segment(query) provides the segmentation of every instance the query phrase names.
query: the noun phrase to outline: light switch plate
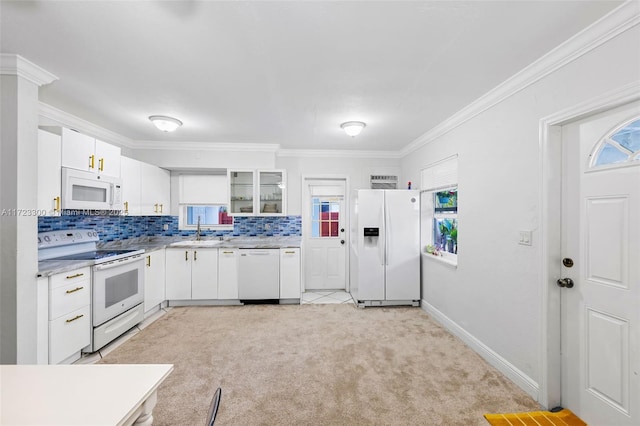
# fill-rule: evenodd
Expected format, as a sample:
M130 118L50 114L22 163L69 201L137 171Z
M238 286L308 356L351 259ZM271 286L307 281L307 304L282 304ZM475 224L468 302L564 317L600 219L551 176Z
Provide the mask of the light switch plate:
M519 233L519 238L518 243L522 245L532 246L532 231L528 230L520 230Z

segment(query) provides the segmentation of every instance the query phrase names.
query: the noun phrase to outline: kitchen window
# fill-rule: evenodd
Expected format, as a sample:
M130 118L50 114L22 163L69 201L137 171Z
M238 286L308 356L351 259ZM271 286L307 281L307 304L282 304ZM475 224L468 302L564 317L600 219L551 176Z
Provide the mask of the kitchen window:
M421 251L430 258L436 259L452 265L457 265L459 223L458 216L458 156L454 155L426 167L421 172Z
M193 230L197 229L199 220L201 229L233 229L233 217L228 214L228 209L226 205L187 205L180 205L179 224L179 229L186 230Z

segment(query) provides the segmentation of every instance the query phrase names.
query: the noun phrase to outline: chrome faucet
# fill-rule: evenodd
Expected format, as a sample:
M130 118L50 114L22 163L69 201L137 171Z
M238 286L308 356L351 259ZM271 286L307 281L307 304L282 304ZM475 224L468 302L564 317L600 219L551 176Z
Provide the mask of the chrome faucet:
M200 241L201 239L201 235L200 220L200 216L198 216L197 221L196 238L197 241Z

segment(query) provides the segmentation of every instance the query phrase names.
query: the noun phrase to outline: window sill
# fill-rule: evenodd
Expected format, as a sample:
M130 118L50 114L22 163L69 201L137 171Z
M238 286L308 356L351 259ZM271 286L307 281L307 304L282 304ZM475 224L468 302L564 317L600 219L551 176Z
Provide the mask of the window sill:
M429 253L422 253L422 256L433 261L444 264L453 268L457 270L457 255L445 254L442 256L436 256Z

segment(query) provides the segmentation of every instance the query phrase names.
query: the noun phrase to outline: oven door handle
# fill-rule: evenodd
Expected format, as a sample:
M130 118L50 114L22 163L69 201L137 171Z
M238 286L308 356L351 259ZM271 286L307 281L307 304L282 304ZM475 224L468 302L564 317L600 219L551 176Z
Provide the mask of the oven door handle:
M130 263L141 261L143 260L142 255L135 255L124 259L108 262L94 266L93 269L97 271L102 270L113 268L129 264Z

